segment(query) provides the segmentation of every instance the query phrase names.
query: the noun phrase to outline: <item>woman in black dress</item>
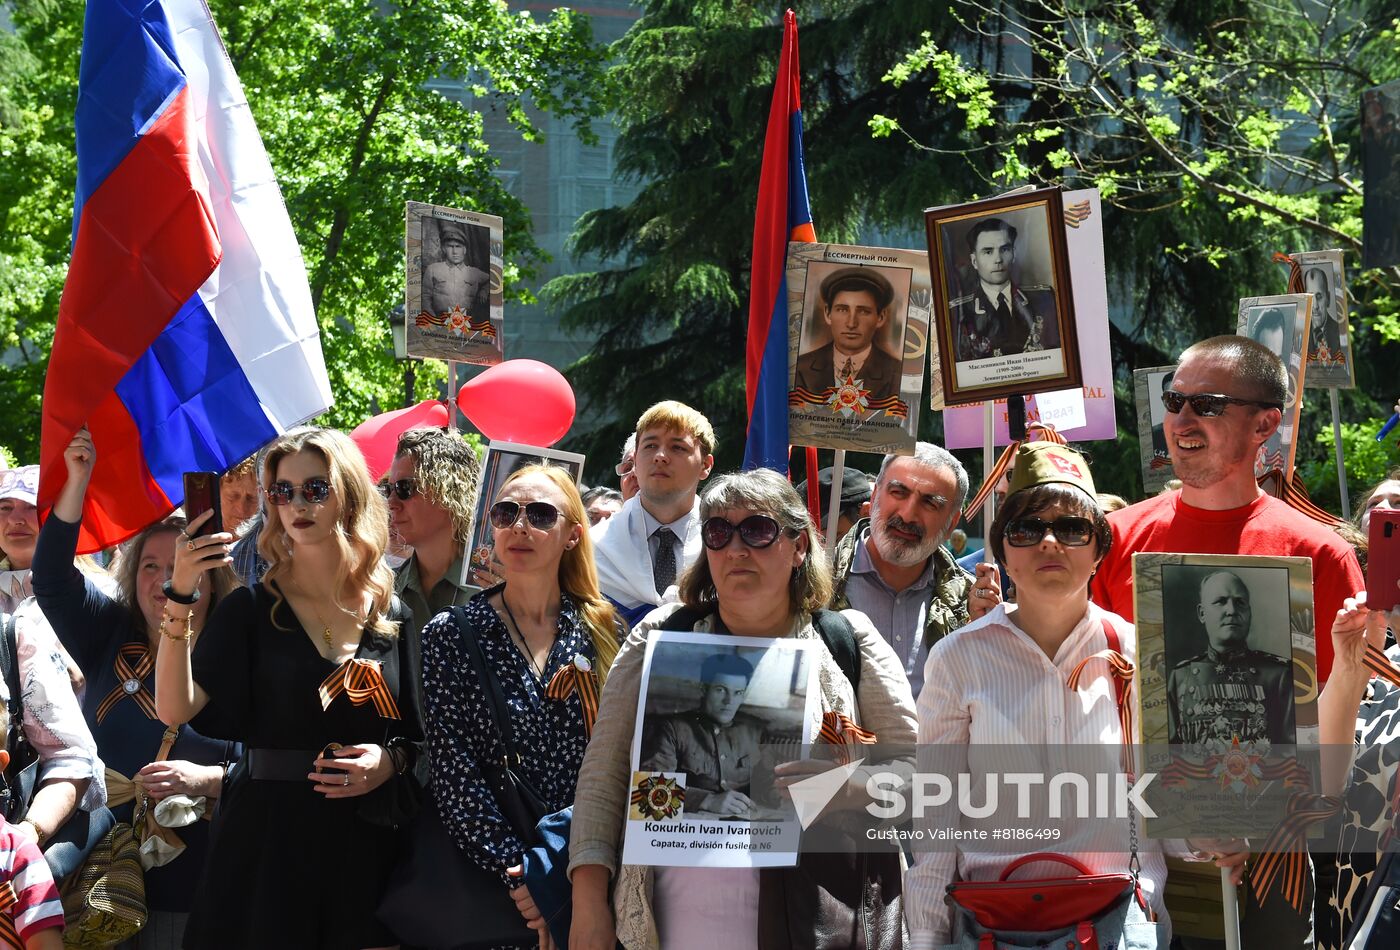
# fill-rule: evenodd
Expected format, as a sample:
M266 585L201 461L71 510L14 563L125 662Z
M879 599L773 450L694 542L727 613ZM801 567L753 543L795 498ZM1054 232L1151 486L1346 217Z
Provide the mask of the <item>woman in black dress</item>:
M340 432L316 429L280 437L267 454L261 481L271 508L259 538L259 552L271 565L260 584L227 597L191 642L180 630L182 590L170 599L174 642L161 649L157 664L157 709L165 722L191 721L204 734L244 742L246 752L224 795L205 872L185 937L186 948L317 948L351 950L391 946L396 940L373 918L394 854L398 826L421 785L422 746L417 639L410 617L393 598L393 576L381 559L387 542L387 511L354 444ZM195 553L213 541L195 538Z
M509 476L490 512L496 556L502 561L505 582L475 596L463 610L467 626L461 630L453 611L440 612L423 630L424 674L433 794L443 822L458 847L515 892L517 906L540 938L528 946L553 947L529 894L506 872L520 863L524 845L498 805L476 763L500 759L503 750L491 702L466 653L465 637L474 638L501 687L522 759L519 771L552 811L572 804L577 774L588 738L577 687L561 699L548 697L545 690L553 678L596 669L600 683L618 650L620 624L610 604L599 592L586 515L576 487L563 468L531 464Z

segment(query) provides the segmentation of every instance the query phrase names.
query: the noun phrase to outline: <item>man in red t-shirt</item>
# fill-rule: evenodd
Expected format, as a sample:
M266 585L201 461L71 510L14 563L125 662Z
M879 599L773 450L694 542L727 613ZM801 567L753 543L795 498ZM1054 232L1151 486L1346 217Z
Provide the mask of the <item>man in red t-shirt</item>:
M1093 582L1092 595L1097 604L1131 621L1134 616L1132 554L1140 552L1305 556L1312 559L1318 685L1326 679L1332 663L1331 628L1344 599L1364 589L1364 578L1352 548L1336 533L1259 489L1253 467L1260 446L1278 429L1288 390L1286 373L1280 360L1268 349L1244 336L1226 335L1199 342L1183 352L1170 390L1162 394L1167 410L1163 428L1174 471L1183 484L1179 491L1170 491L1108 515L1114 541ZM1252 887L1246 886L1243 946L1302 946L1312 928L1310 916L1298 917L1276 891L1262 908L1254 899ZM1183 947L1224 946L1183 936Z
M1278 428L1287 391L1286 373L1280 360L1268 349L1245 337L1228 334L1202 341L1184 351L1166 399L1189 398L1165 415L1163 428L1175 474L1183 483L1181 490L1167 492L1108 515L1115 539L1093 582L1093 600L1130 621L1134 618L1132 555L1138 552L1304 556L1312 559L1318 684L1326 679L1332 663L1331 626L1344 599L1365 588L1364 577L1351 546L1330 529L1262 491L1254 478L1254 463L1258 449ZM1227 397L1213 400L1194 399L1206 394Z

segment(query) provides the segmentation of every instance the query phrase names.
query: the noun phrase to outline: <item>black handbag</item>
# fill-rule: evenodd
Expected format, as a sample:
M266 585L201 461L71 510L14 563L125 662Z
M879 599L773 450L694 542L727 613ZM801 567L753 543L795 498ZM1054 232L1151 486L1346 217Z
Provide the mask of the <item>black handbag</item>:
M1392 950L1400 940L1400 861L1396 861L1396 852L1386 849L1380 855L1380 860L1359 906L1356 910L1351 929L1342 945L1343 950Z
M24 733L22 686L19 675L15 616L5 614L0 636L0 674L4 680L9 694L8 709L10 729L4 741L10 756L10 764L0 775L0 812L9 823L15 824L24 818L36 787L40 759Z
M516 944L534 946L539 938L529 929L497 874L480 867L471 857L463 853L444 824L431 795L407 833L404 846L378 910L378 917L405 944L436 950L467 950ZM477 763L504 817L527 847L537 842L536 824L550 810L515 768L521 761L503 694L460 607L450 609L465 652L490 702L504 753L501 760Z

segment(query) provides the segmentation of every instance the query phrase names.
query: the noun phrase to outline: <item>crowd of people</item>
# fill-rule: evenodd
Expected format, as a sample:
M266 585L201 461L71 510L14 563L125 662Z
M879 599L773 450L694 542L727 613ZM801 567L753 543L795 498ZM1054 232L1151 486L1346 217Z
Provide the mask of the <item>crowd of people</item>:
M1357 531L1333 530L1262 491L1254 479L1254 456L1279 426L1287 379L1278 358L1247 337L1206 339L1185 351L1167 394L1164 434L1180 487L1131 505L1097 492L1086 456L1053 440L1022 444L1002 485L984 551L968 551L959 525L970 484L961 462L935 444L885 458L874 478L846 471L835 493L838 537L824 543L834 472L819 472L820 521L808 509L806 489L767 469L714 475L715 433L703 413L674 400L642 414L616 468L620 488L581 489L561 468L535 464L514 472L486 503L501 583L481 591L462 582L481 466L466 441L441 429L409 429L377 486L354 442L337 431L307 427L285 433L224 479L223 525L172 515L126 542L108 568L75 553L87 489L101 447L82 429L63 452L63 487L40 528L35 465L0 474L0 596L7 623L0 647L9 722L0 872L14 882L13 914L23 946L56 947L58 891L114 821L141 822L149 923L128 945L141 948L410 947L379 912L414 825L430 810L459 856L520 915L517 946L582 950L956 947L977 924L944 895L953 883L995 880L1024 854L966 849L908 853L895 844L807 854L787 868L649 867L621 860L648 634L677 629L742 638L816 640L816 712L890 748L878 768L914 770L916 748L1091 746L1113 757L1132 740L1121 712L1137 698L1099 659L1136 662L1132 555L1143 552L1292 555L1311 559L1322 742L1360 751L1326 770L1323 790L1344 800L1343 832L1334 847L1315 847L1316 912L1247 906L1244 946L1301 946L1314 927L1318 947L1339 947L1381 856L1354 828L1382 830L1394 815L1346 791L1392 787L1398 759L1381 751L1394 737L1400 691L1372 679L1363 647L1385 647L1390 616L1365 606L1364 524L1376 509L1400 507L1400 469L1360 499ZM701 669L702 707L669 723L656 768L696 773L687 805L741 819L758 807L732 761L756 741L733 708L754 670L738 658ZM1096 873L1133 867L1143 895L1133 923L1163 948L1172 940L1164 890L1172 859L1213 863L1245 878L1251 844L1218 838L1158 842L1123 816L1077 822L1052 850ZM573 807L570 838L558 870L572 907L522 875L534 818ZM870 806L873 763L853 769L827 808L837 816ZM774 765L772 795L833 766L826 758L795 758ZM37 753L28 794L18 773L24 747ZM165 825L166 801L197 817Z

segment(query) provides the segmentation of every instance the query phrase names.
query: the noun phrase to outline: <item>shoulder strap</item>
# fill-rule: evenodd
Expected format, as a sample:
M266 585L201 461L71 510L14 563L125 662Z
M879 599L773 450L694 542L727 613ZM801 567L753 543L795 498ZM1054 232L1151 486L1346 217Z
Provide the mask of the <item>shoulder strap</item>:
M850 623L838 610L819 609L813 613L814 626L834 659L851 684L854 693L858 698L861 673L861 660L854 629Z
M461 640L466 654L492 707L494 720L508 761L518 761L519 757L511 723L511 716L498 681L487 663L476 636L468 632L470 622L464 608L455 605L448 608L453 618L454 625Z
M9 695L8 708L12 730L22 728L23 700L17 659L16 618L13 614L4 614L3 631L0 635L0 672L3 676Z
M700 621L714 612L713 604L701 606L683 606L668 617L664 623L667 628L690 630Z

